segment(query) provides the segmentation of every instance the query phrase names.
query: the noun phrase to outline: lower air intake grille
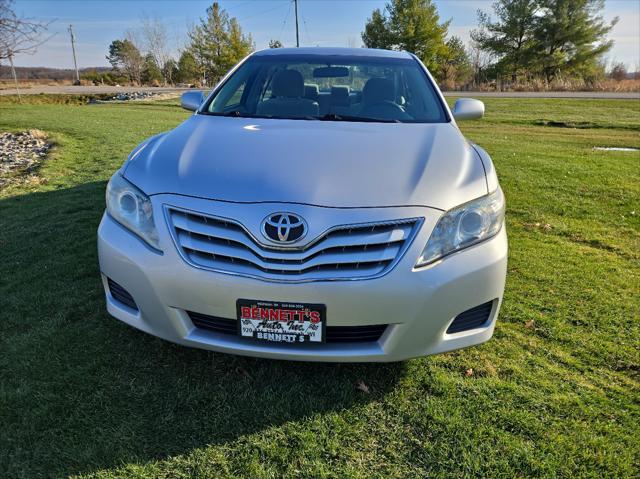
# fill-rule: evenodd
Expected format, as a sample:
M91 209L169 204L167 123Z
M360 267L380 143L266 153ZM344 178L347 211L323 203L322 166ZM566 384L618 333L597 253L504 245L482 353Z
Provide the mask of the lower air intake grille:
M188 312L189 317L197 328L203 329L219 333L233 335L238 333L237 322L234 320L216 317L193 312Z
M488 321L492 309L493 301L488 302L470 309L458 315L451 324L447 330L447 334L452 334L477 328L483 326Z
M375 325L371 326L326 326L326 343L361 343L374 342L380 339L385 330L388 325ZM197 328L223 334L236 335L238 330L237 327L237 320L211 316L193 312L188 312L190 319Z
M120 285L108 277L107 279L110 293L113 298L117 301L134 310L139 310L133 298L129 292Z
M327 342L332 343L357 343L374 342L380 339L385 330L388 325L374 325L372 326L327 326Z

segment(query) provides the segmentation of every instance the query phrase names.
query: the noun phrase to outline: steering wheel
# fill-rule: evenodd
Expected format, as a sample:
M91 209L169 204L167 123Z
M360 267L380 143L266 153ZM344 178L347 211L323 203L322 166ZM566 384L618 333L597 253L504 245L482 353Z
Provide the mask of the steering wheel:
M360 115L376 118L395 120L395 119L402 120L412 119L411 118L400 105L392 101L381 101L367 105L360 111Z

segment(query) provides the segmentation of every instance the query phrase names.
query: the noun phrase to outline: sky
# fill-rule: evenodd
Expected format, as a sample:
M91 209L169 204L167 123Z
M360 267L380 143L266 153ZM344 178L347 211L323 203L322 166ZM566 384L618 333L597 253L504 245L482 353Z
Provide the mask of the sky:
M14 8L18 15L49 22L49 34L53 36L33 55L22 55L15 58L16 66L41 66L63 68L73 68L68 28L72 23L76 39L78 67L108 66L105 56L112 40L124 37L126 31L139 28L143 17L157 17L167 25L172 49L175 53L186 45L188 29L202 17L213 0L15 0ZM383 8L386 0L299 0L299 26L301 46L362 46L361 32L367 19L375 8ZM239 21L245 33L251 33L257 49L267 48L270 38L279 40L286 46L295 46L295 27L292 0L220 0L221 6ZM606 21L618 16L620 20L609 35L616 43L606 57L611 61L624 62L629 70L640 70L640 0L606 0L604 14ZM468 43L470 30L476 27L477 10L491 11L491 0L435 0L442 21L451 19L449 34L458 36Z

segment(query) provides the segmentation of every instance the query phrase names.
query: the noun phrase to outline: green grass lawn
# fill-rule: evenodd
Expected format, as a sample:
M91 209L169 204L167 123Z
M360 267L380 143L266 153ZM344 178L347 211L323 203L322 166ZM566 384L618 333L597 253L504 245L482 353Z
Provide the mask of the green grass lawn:
M487 118L461 125L466 134L492 154L508 201L509 271L505 299L493 341L471 349L389 365L309 364L261 360L182 348L139 332L106 315L98 268L95 233L103 210L105 182L138 142L151 134L172 128L189 115L171 102L101 105L19 105L0 100L0 131L38 128L48 133L57 145L39 173L42 180L0 190L0 477L246 477L257 478L308 477L422 478L427 477L639 477L640 465L640 153L594 151L593 146L640 146L640 101L486 99ZM355 388L359 380L369 386L369 394Z

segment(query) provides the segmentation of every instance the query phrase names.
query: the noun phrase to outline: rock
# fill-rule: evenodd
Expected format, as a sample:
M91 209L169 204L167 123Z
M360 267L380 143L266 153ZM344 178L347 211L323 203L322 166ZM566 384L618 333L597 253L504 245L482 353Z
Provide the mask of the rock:
M90 98L88 101L89 104L101 104L111 102L121 102L154 99L172 98L173 96L171 93L163 92L137 91L132 92L121 92L109 97L101 99L94 99Z
M115 95L109 99L104 101L127 101L140 100L150 98L154 96L161 95L161 92L133 91L135 92L122 92Z
M20 179L20 174L30 174L40 162L46 157L47 153L51 146L43 132L36 130L31 130L24 132L16 133L4 132L0 132L0 189L10 183Z

